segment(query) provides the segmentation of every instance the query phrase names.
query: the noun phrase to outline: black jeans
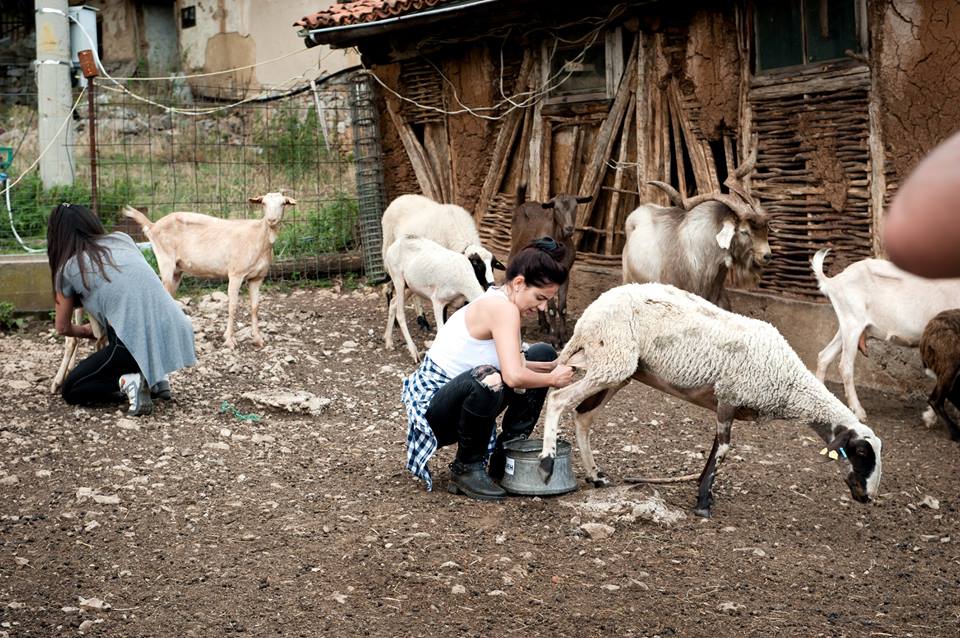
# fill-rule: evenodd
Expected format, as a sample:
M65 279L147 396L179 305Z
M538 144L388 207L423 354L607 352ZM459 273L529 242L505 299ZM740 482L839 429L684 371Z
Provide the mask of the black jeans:
M112 327L107 326L108 343L105 347L79 362L67 376L62 385L62 395L67 404L79 404L83 405L121 401L124 397L119 390L119 377L124 374L141 372L139 366L124 344L120 341Z
M484 365L467 371L453 378L436 393L431 401L426 417L441 447L458 443L456 459L463 464L482 462L486 459L488 443L496 425L496 417L506 409L502 422L501 434L497 437L497 450L502 450L502 442L530 434L535 426L544 403L548 388L528 388L521 394L502 383L497 387L488 386L481 381L491 374L500 372L492 366ZM528 361L552 361L558 357L556 350L547 343L537 343L530 346L525 355Z

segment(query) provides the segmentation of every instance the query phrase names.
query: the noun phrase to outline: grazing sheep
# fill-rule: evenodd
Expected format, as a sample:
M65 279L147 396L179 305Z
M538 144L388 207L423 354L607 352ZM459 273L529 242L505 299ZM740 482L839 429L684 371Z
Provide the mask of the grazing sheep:
M139 211L129 206L124 206L123 214L140 224L153 249L164 286L173 297L184 273L200 277L228 277L228 316L223 345L235 349L234 320L242 282L247 281L251 303L251 326L253 344L260 348L264 342L258 326L259 288L269 272L273 257L273 248L285 205L296 205L296 201L277 191L260 196L249 198L249 202L263 205L262 219L223 219L193 212L177 212L171 213L154 222Z
M542 476L552 474L560 414L575 406L576 438L589 481L600 487L608 483L593 459L588 433L597 410L632 378L717 413L716 434L710 455L700 477L696 513L708 517L712 499L711 489L715 474L729 447L732 420L755 420L759 415L807 420L832 449L845 455L842 462L850 468L846 480L854 499L865 503L877 494L881 473L881 440L810 373L779 332L767 323L728 312L690 293L664 284L628 284L606 291L584 311L557 362L586 369L584 377L568 386L551 392L546 400L544 442L540 465Z
M471 263L465 255L448 249L428 239L404 236L395 241L385 253L385 266L395 287L395 294L390 302L384 340L386 349L393 349L392 335L394 322L398 322L408 348L415 361L419 361L419 354L408 330L403 309L407 288L432 301L437 327L443 324L443 307L456 300L463 299L469 302L483 294L484 289L476 279Z
M925 327L920 340L920 351L923 363L928 373L936 379L936 384L928 400L930 406L923 416L928 425L933 425L938 415L948 427L951 437L955 441L960 441L960 427L947 411L945 403L948 399L956 408L960 410L960 353L960 309L939 312Z
M630 214L625 223L626 241L623 252L623 283L660 282L670 284L698 295L729 310L729 302L724 286L729 271L738 283L749 285L759 280L762 269L771 259L766 214L740 182L752 170L756 161L756 143L753 152L725 181L730 193L716 193L684 198L671 186L662 182L650 181L671 196L674 207L663 207L652 204L642 205Z
M485 289L495 283L493 269L506 269L490 251L482 246L475 222L471 214L461 207L453 204L441 204L421 195L407 194L394 198L382 215L382 248L385 261L387 251L398 238L404 236L415 236L430 239L444 247L463 254L470 260L478 281ZM424 328L429 328L418 297L415 301L419 322Z
M887 260L865 259L852 264L834 277L825 276L823 270L824 260L829 250L817 251L812 260L812 268L821 290L830 300L838 320L838 331L818 355L816 377L823 382L829 364L840 354L840 374L843 382L848 405L861 421L866 419L866 413L857 396L854 380L854 369L858 346L866 354L865 337L871 337L911 347L918 346L924 328L937 313L952 308L960 308L960 279L928 280L903 271Z
M566 250L563 264L569 273L576 258L576 247L573 239L577 205L591 201L593 196L577 196L562 194L556 196L544 203L532 201L525 201L526 185L522 184L518 189L516 199L517 205L512 214L510 259L534 239L547 236L553 238L564 245ZM539 324L548 335L556 347L565 340L567 334L566 321L566 307L569 278L560 287L555 301L551 299L547 313L538 310Z

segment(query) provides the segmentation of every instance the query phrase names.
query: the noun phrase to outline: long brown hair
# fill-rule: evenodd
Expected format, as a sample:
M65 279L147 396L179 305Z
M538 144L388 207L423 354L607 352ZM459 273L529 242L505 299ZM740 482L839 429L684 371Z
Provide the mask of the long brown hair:
M105 263L116 267L109 250L97 241L106 235L106 231L100 220L85 206L75 204L63 203L53 209L48 221L47 234L47 251L54 296L60 288L59 279L63 268L70 258L76 256L83 286L88 287L86 274L92 266L99 271L103 278L110 281L105 268Z
M549 236L545 236L532 241L512 258L506 268L506 281L511 280L518 275L523 275L528 285L541 287L551 284L562 285L567 279L569 273L563 262L566 254L566 247Z

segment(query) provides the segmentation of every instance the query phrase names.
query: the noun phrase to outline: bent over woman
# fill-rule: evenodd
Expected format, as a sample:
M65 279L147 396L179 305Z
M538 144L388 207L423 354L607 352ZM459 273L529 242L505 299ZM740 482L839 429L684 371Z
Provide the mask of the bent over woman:
M55 323L58 334L82 338L94 338L90 325L71 324L73 309L81 305L105 329L108 345L77 364L63 382L61 395L68 404L93 404L122 400L125 396L129 403L128 414L138 416L152 412L152 394L159 398L170 398L167 374L196 363L192 324L168 293L132 239L122 232L107 234L100 220L86 207L64 203L54 209L48 221L47 249L56 309Z
M453 478L447 490L481 500L502 500L507 493L493 480L502 478L504 467L503 442L529 435L536 424L549 387L564 387L573 380L572 368L556 364L557 352L548 344L537 342L521 353L521 317L543 310L569 276L563 263L565 248L549 237L536 240L516 254L507 266L505 284L488 289L483 295L456 312L441 328L419 368L403 381L402 399L408 413L407 468L431 490L433 481L427 464L438 447L457 444L456 460L450 465ZM505 410L500 435L496 436L496 417Z

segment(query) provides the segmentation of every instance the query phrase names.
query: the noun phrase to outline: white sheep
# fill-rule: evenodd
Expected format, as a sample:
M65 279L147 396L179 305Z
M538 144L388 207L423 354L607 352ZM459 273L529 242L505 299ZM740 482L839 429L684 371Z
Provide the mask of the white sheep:
M769 324L723 310L697 296L665 284L626 284L605 292L587 308L575 326L573 336L559 356L558 363L586 369L584 377L568 386L551 392L546 401L544 442L540 465L543 477L552 474L560 414L575 406L576 437L588 478L598 487L608 483L594 461L588 433L597 410L632 378L717 413L716 438L700 479L696 513L708 517L712 498L710 492L716 471L728 449L733 419L755 420L759 415L807 420L828 444L830 449L846 455L843 462L851 467L846 480L854 499L865 503L877 494L881 473L881 440L813 376L777 330Z
M443 308L451 302L463 299L469 302L483 294L484 289L476 279L471 263L465 255L446 248L429 239L403 236L392 243L384 255L385 266L395 288L395 294L390 303L384 336L385 348L393 349L392 335L394 320L398 322L408 348L415 361L419 361L419 354L408 330L403 307L407 288L432 301L437 328L443 323Z
M493 269L505 269L491 252L482 246L476 224L471 214L461 207L453 204L441 204L421 195L407 194L394 198L382 215L382 247L385 262L387 251L398 238L406 235L427 238L449 249L465 255L470 261L478 281L485 289L495 283ZM421 305L416 298L415 303L421 323L425 322Z
M834 277L827 277L823 271L823 262L829 250L819 250L812 259L812 267L821 291L830 299L838 320L838 329L832 340L819 352L816 375L823 382L829 364L840 354L840 370L848 405L861 421L866 419L866 414L857 396L854 380L854 368L858 346L866 354L865 337L871 337L911 347L917 347L924 329L928 322L941 311L960 307L960 279L929 280L907 273L888 261L879 259L866 259L853 263Z

